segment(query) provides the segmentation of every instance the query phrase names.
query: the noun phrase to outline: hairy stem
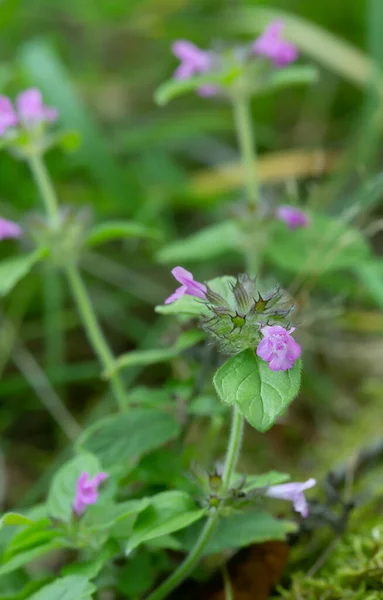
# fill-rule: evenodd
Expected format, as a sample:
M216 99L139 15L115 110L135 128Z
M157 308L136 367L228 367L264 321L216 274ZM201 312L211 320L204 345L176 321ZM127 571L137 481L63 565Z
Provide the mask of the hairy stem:
M210 540L214 531L219 518L219 510L225 502L225 498L230 487L231 480L233 475L240 451L242 439L243 427L243 418L236 407L234 407L230 437L228 445L222 481L221 494L222 499L220 506L209 516L201 533L194 547L184 561L172 575L147 597L147 600L162 600L183 582L194 569L200 560L206 547Z
M80 272L77 266L73 261L65 265L64 270L70 288L74 299L77 305L80 315L89 340L104 370L109 369L115 361L114 356L105 338L99 323ZM28 163L38 188L48 216L54 226L59 227L59 204L55 190L44 162L40 154L36 152L32 153L28 156ZM125 392L123 382L118 374L114 374L110 379L112 389L114 393L118 406L122 411L125 407Z

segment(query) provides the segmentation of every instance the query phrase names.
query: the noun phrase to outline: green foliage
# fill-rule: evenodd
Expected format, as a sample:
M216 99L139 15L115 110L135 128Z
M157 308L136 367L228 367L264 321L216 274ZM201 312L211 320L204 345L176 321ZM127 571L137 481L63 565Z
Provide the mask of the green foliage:
M94 226L88 233L86 240L86 244L91 247L114 240L134 238L159 238L159 232L144 225L133 221L115 221L111 222L101 223Z
M4 514L0 519L0 528L7 525L29 525L33 524L33 520L32 520L25 516L21 514L11 512Z
M88 578L73 575L61 578L54 582L44 587L36 593L31 596L29 600L91 600L91 597L96 588L93 584L89 583Z
M131 466L145 454L162 446L177 436L180 430L178 423L172 416L160 411L140 409L132 409L125 413L103 418L83 432L77 443L78 448L93 453L99 460L104 469L116 467L127 469Z
M293 532L295 528L294 524L288 521L278 520L274 518L266 512L258 511L248 511L240 513L234 513L222 518L219 523L214 535L204 551L205 555L213 554L225 551L229 549L245 547L253 543L260 543L271 540L284 540L287 534ZM186 530L185 534L180 534L178 537L186 550L190 550L194 545L201 530L201 525L196 525Z
M221 400L230 405L235 404L253 427L263 432L272 427L276 420L286 409L299 392L301 366L300 361L296 361L292 369L275 372L270 369L267 363L260 359L253 350L248 349L227 360L214 376L214 385Z
M25 277L42 258L45 252L41 249L37 249L31 253L13 257L0 261L0 296L6 296L17 284L21 279Z

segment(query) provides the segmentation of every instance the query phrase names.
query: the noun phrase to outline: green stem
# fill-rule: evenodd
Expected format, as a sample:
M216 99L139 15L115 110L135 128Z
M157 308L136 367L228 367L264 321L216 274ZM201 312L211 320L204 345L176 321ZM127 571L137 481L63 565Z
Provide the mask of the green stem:
M224 585L225 600L234 600L233 591L227 566L225 563L221 568Z
M225 462L221 491L222 500L219 508L209 516L201 533L194 547L184 561L172 575L147 597L147 600L162 600L183 582L196 566L212 536L219 518L219 509L224 503L228 491L238 458L241 446L243 427L243 418L236 407L234 407L231 431Z
M235 127L237 134L238 142L241 154L244 173L244 188L249 206L253 208L256 206L259 199L259 187L257 169L255 142L253 130L250 100L247 96L238 96L233 99L233 108Z
M28 163L40 193L41 198L44 204L46 212L53 225L58 226L59 220L59 206L57 196L51 180L42 158L40 154L36 152L31 152L28 156Z
M65 265L64 269L72 294L75 300L84 326L89 340L97 355L104 370L110 371L115 361L113 354L108 345L97 319L89 296L78 268L74 263ZM110 378L110 382L119 407L123 411L126 406L124 385L119 375L115 372Z
M104 370L109 370L115 361L113 354L104 336L101 328L99 324L92 304L78 268L74 263L69 263L65 265L64 270L66 276L73 296L76 302L82 321L90 342L99 359ZM28 162L46 209L46 211L53 224L59 226L59 205L56 193L41 155L37 153L31 153L28 157ZM124 410L126 406L124 385L119 375L115 373L110 379L111 386L120 409Z

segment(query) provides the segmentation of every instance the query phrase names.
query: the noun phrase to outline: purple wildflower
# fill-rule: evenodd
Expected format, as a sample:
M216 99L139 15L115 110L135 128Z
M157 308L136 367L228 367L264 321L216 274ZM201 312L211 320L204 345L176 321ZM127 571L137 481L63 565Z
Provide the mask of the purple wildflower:
M58 116L56 108L44 106L41 92L35 88L31 88L19 94L16 100L16 108L21 122L26 126L32 126L44 122L51 122L56 120Z
M11 127L16 126L18 122L18 118L13 106L9 98L5 96L1 95L0 98L0 136L4 135L5 131Z
M169 304L181 298L184 294L204 299L206 298L207 289L205 285L199 282L195 281L193 276L190 272L179 266L172 270L172 273L176 280L182 284L174 293L165 300L164 304Z
M8 97L4 96L0 96L0 136L4 135L9 128L14 127L21 123L28 128L44 122L51 122L56 120L58 116L56 108L44 106L41 93L38 89L32 88L19 94L16 99L16 111Z
M273 62L276 67L283 67L295 61L298 56L298 51L295 45L284 39L282 35L284 27L284 22L280 20L276 20L266 27L265 31L257 38L253 44L252 49L255 54L269 58Z
M214 60L212 54L199 48L189 41L187 40L177 40L172 47L173 54L181 61L174 74L174 77L181 80L191 78L193 75L206 73L212 69ZM207 84L200 87L198 90L199 95L206 97L212 96L216 94L218 90L218 86Z
M274 371L287 370L292 368L295 361L301 356L301 346L291 337L291 333L296 329L294 328L287 330L280 325L264 326L261 330L264 337L257 347L256 353L261 359L269 363L269 368Z
M96 504L99 495L98 488L102 481L104 481L108 476L108 474L104 472L100 472L91 479L87 472L82 472L77 481L75 499L73 503L73 510L79 517L83 514L88 505L92 505Z
M0 218L0 240L18 238L22 235L22 228L17 224L4 218Z
M269 487L266 493L266 496L273 498L288 500L292 502L295 511L299 513L305 518L309 515L309 509L307 501L304 495L304 491L311 488L316 485L316 479L311 478L304 482L293 482Z
M307 227L310 223L309 217L302 211L295 207L288 205L280 205L276 210L276 215L278 219L284 221L291 230L293 230L302 227Z

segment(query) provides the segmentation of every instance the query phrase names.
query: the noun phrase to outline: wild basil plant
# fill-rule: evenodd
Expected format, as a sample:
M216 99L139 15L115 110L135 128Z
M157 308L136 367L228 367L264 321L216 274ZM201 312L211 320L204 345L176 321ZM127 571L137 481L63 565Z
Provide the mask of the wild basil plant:
M231 103L244 174L244 195L235 218L214 225L180 242L165 243L155 256L159 262L168 263L179 286L155 310L161 315L172 315L179 336L169 347L133 351L116 358L102 329L81 272L81 259L91 245L128 236L151 237L154 232L134 221L93 225L87 212L73 209L58 195L45 165L44 154L52 147L71 143L71 133L59 132L60 116L54 107L46 106L38 89L30 89L19 94L14 105L8 97L0 96L0 131L3 148L29 167L43 204L20 225L0 218L0 238L20 238L24 251L1 266L1 293L6 294L33 269L48 264L64 276L89 340L99 360L102 378L108 380L116 411L96 420L76 438L72 458L56 471L44 503L22 513L6 513L1 520L9 533L0 566L0 576L8 577L37 558L62 551L56 579L52 571L35 574L27 592L32 600L67 598L85 600L105 589L117 594L113 597L164 599L190 575L205 556L267 540L282 539L296 527L293 521L275 518L269 510L269 498L290 501L300 519L308 517L310 509L304 494L316 481L289 482L289 476L277 471L254 475L241 474L238 467L245 421L261 433L270 429L299 393L302 349L298 341L302 318L296 319L294 300L274 279L275 272L294 274L301 270L303 254L309 270L317 260L310 258L314 239L326 229L326 244L344 234L344 224L285 202L273 203L260 192L250 100L259 93L276 93L281 86L309 83L317 78L315 69L298 64L298 48L284 37L284 22L272 22L258 39L247 45L202 51L188 40L177 40L172 49L179 62L173 77L159 88L155 98L160 105L185 92L196 91L208 101ZM175 375L172 388L154 389L144 387L128 390L123 370L187 357L188 378L200 382L199 372L207 368L208 375L199 384L184 386L185 377ZM202 281L182 265L192 262L197 266L234 249L243 257L243 273L216 277L212 267L208 280ZM190 420L209 417L206 439L200 440L202 467L190 459L187 436ZM348 237L338 256L342 268L356 254L367 250L355 231L347 229ZM217 454L215 445L232 413L224 462L204 464L206 455ZM218 353L219 363L215 375L200 355L206 350Z

